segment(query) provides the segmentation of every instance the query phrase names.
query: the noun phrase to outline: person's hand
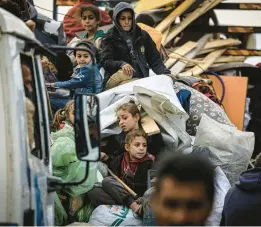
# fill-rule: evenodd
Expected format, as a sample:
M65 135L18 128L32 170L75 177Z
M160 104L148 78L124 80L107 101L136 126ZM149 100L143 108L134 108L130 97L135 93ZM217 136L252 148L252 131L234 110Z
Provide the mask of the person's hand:
M78 73L74 72L71 77L72 78Z
M150 182L153 183L157 182L157 178L155 177L153 177Z
M124 73L131 77L133 76L133 74L135 71L131 65L130 64L126 64L122 66L122 69Z
M28 27L29 27L31 31L35 31L34 30L36 26L36 24L33 20L29 20L25 22Z
M109 158L107 154L103 152L101 152L101 154L100 159L103 161L109 160L107 159Z
M54 87L54 83L46 83L46 87L54 88L52 87Z

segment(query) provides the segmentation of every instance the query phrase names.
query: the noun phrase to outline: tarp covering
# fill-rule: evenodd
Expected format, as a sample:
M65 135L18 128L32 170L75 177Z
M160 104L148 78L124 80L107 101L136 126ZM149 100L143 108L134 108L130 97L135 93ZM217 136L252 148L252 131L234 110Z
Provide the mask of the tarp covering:
M188 119L188 115L182 107L173 88L173 82L170 77L163 75L157 75L146 78L137 80L117 87L99 94L100 104L101 129L103 136L120 133L120 129L116 123L117 119L116 118L115 110L118 106L131 100L131 99L135 100L140 104L150 117L152 117L158 124L160 126L164 141L167 146L166 149L171 151L175 151L192 146L191 145L191 138L186 132L186 120Z

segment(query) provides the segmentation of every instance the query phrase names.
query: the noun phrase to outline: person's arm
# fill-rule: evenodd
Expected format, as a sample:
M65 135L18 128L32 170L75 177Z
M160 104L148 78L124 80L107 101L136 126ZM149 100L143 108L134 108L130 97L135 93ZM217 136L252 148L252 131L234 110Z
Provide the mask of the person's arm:
M146 44L145 53L147 61L150 67L157 75L164 74L171 74L171 70L167 69L162 60L159 52L156 47L156 45L150 36L146 31L142 31L145 33L145 42Z
M101 43L101 56L100 63L101 65L104 69L106 71L111 75L115 73L122 68L123 65L127 64L126 62L122 61L118 61L114 60L114 54L117 50L114 49L113 44L113 40L112 39L104 38Z
M84 68L81 68L79 73L72 78L71 80L60 82L56 82L54 83L54 87L64 88L73 89L85 87L88 82L88 75L90 71L89 70L87 67L82 67Z

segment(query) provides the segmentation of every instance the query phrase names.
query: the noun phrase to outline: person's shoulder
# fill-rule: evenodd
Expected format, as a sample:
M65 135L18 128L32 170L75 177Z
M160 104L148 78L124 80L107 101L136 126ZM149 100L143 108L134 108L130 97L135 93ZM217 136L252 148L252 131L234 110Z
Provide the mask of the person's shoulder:
M120 163L121 163L123 159L124 153L120 154L119 154L112 159L110 163L111 165L115 165L115 166Z
M95 35L97 38L100 37L101 37L105 36L105 32L101 29L99 31L98 29Z
M80 76L80 75L88 73L91 69L92 64L91 66L91 64L86 64L82 66L76 66L75 70L74 71L76 75L74 77Z
M236 193L239 189L238 190L237 186L234 186L230 188L227 193L225 197L224 206L225 208L230 202L231 200L232 202L231 198L231 196L232 198L235 193L236 195Z
M109 40L113 39L117 36L116 31L114 26L111 28L104 34L103 39L104 40Z
M149 36L148 32L141 27L137 24L136 27L136 33L138 33L141 37L145 37Z

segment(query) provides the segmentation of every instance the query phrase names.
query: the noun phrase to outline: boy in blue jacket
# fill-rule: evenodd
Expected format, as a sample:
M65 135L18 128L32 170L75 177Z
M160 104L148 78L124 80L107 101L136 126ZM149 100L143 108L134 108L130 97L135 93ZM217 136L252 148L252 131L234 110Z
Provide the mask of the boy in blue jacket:
M71 90L75 90L75 92L84 92L97 94L103 91L103 78L99 70L97 63L93 66L91 56L88 51L76 50L74 53L76 59L77 65L74 70L71 80L65 81L59 81L52 83L46 83L46 86L58 88L65 88ZM51 105L53 114L58 110L64 107L70 99L61 97L62 98L50 98ZM91 42L87 41L81 41L74 47L79 47L86 48L92 51L95 57L96 55L96 48ZM95 83L93 82L95 78Z
M57 82L49 84L46 84L52 87L60 88L75 89L75 91L78 91L90 93L98 93L102 92L103 88L103 80L102 76L99 71L98 65L95 63L94 68L93 70L93 66L91 56L89 52L87 51L82 50L78 50L74 52L74 54L76 59L77 65L74 70L74 72L72 76L72 79L68 81ZM95 52L95 47L94 46L91 42L85 41L81 41L74 47L79 47L86 48L92 50L92 52ZM94 77L95 79L95 84L94 81ZM95 73L95 75L92 74ZM96 55L95 53L93 54Z

